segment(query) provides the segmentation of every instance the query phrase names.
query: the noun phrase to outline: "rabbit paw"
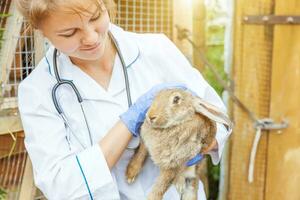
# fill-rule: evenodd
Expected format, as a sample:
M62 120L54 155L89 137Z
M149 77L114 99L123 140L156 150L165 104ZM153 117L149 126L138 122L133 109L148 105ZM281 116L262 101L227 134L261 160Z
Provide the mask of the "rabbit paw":
M184 176L181 176L177 177L177 178L174 183L175 186L177 191L180 195L184 192L186 186L185 185L185 178Z
M152 193L150 193L147 198L147 200L161 200L162 198L162 196Z
M126 173L127 181L130 184L134 182L140 171L140 167L133 165L128 165Z

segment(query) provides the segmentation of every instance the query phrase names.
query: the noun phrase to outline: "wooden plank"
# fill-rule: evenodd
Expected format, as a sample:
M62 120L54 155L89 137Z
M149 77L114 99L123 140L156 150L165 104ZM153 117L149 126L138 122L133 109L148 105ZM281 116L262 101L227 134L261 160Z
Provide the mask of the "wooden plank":
M36 193L36 189L34 185L33 178L32 166L31 162L29 158L29 156L27 156L25 169L23 177L23 179L20 192L19 200L30 200L34 199L35 193Z
M279 135L270 133L269 137L268 160L266 190L266 200L300 200L300 192L299 188L300 182L300 175L299 171L300 165L300 102L300 92L299 94L300 83L300 26L294 25L277 25L274 31L274 39L272 75L271 108L271 117L275 120L279 121L285 118L289 121L289 128L285 130ZM300 15L300 2L297 0L276 0L275 15Z
M15 156L13 155L23 154L25 149L23 141L24 139L24 134L21 130L21 132L12 132L2 135L0 135L0 160L10 159L9 156ZM1 169L1 165L0 167Z
M193 12L191 12L192 8L192 1L187 1L189 2L188 4L186 0L174 0L173 5L173 31L173 41L176 45L185 55L192 63L193 57L193 51L192 47L188 42L187 40L183 40L181 41L177 39L177 34L178 36L177 30L174 25L179 25L180 27L185 28L191 31L193 30Z
M272 55L272 28L259 25L246 25L241 23L244 15L272 14L272 10L273 0L253 0L249 1L235 0L234 39L233 64L232 75L234 82L235 93L242 102L259 118L263 118L269 116L270 76L271 61ZM233 133L230 140L230 167L229 171L230 175L229 182L228 199L259 200L264 199L264 195L266 160L267 136L264 132L262 136L256 154L254 176L254 182L250 184L247 179L248 175L249 162L250 154L255 133L253 123L247 115L238 107L234 104L233 109L233 115L235 126Z
M7 20L5 30L3 36L4 41L2 45L2 47L0 51L0 72L1 74L0 79L0 83L5 83L8 79L8 74L10 70L14 57L15 51L17 46L18 38L17 36L20 34L22 23L23 18L16 8L16 4L15 1L12 1L10 6L9 13L13 15L7 18Z
M193 34L192 38L196 45L204 52L205 48L205 16L206 18L205 9L205 5L204 0L194 0L193 3ZM199 54L195 51L193 51L193 61L194 65L199 71L203 71L205 66L204 65L202 61L200 59Z
M0 135L6 134L10 132L18 132L23 130L23 129L20 118L18 115L5 115L1 116L0 117Z
M0 111L4 110L5 109L9 109L18 107L17 106L17 98L15 97L10 97L8 98L3 98L0 104Z

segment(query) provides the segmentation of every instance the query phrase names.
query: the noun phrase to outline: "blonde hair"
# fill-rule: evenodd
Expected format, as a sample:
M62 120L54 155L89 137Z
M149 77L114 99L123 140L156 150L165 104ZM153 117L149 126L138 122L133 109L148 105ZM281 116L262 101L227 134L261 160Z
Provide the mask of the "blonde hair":
M24 17L29 23L32 27L37 29L43 20L48 17L51 13L56 11L60 8L66 9L66 12L83 13L81 12L92 14L90 10L85 7L89 4L97 6L97 12L103 12L103 2L109 14L111 21L113 21L115 16L115 4L113 0L16 0L17 5L18 9Z

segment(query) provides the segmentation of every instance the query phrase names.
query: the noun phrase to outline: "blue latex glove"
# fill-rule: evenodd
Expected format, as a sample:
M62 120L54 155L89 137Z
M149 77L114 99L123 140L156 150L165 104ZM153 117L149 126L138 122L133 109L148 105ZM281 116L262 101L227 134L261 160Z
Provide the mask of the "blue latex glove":
M196 164L201 161L204 157L202 154L197 154L195 157L186 162L186 166L191 166Z
M177 83L162 83L164 84L159 84L153 87L147 92L137 99L137 100L126 112L121 115L120 116L121 121L125 124L128 129L133 135L134 136L138 136L140 131L140 128L145 119L146 113L150 106L156 94L163 89L168 89L177 88L181 89L188 90L185 84Z

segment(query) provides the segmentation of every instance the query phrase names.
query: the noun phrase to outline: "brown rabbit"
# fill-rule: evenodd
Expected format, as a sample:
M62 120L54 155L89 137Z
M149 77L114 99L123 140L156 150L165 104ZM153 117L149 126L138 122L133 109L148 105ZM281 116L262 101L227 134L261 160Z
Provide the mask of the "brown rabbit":
M126 175L128 183L132 183L140 171L146 158L148 151L154 163L160 168L160 174L148 197L148 200L158 200L162 199L164 194L170 185L174 183L183 200L197 200L197 193L199 178L197 171L197 165L187 167L185 163L190 159L197 155L201 150L210 145L214 138L216 133L216 121L224 124L231 130L231 123L227 116L217 108L205 102L198 97L194 96L189 92L179 89L167 89L159 92L156 96L146 115L146 119L141 127L141 136L142 140L139 147L132 158L127 167Z

